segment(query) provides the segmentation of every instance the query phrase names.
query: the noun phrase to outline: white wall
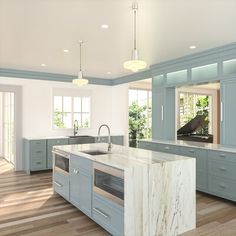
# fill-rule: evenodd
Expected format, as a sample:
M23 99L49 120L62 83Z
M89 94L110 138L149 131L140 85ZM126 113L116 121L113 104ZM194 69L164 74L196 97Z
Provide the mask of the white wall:
M71 83L57 82L23 79L18 79L2 77L1 82L2 84L17 85L22 85L23 91L23 137L38 137L51 136L72 135L73 130L60 130L52 128L52 100L53 88L72 89L77 90L79 94L82 90L86 90L92 94L91 99L91 129L80 129L79 134L97 135L99 125L105 123L111 126L111 130L112 134L119 134L123 135L127 133L127 118L125 114L127 114L126 91L126 86L115 86L117 87L94 85L87 85L81 88L78 88ZM106 130L104 129L102 134L107 135Z

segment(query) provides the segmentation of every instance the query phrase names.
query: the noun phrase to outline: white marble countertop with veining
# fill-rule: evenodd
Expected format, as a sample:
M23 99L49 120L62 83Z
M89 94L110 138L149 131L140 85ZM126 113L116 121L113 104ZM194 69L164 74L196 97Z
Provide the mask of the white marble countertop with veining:
M143 140L139 140L141 141L145 141L155 143L167 144L172 145L184 146L187 147L204 149L218 151L222 151L236 153L236 148L232 148L232 147L225 146L218 144L209 143L199 142L188 141L178 140L170 140L152 139L147 139Z
M107 143L95 143L91 144L68 145L54 146L54 150L57 150L72 154L86 158L90 159L97 162L121 169L125 169L134 166L152 165L153 164L169 162L190 159L188 157L160 152L156 152L142 149L134 148L129 148L124 146L116 145L112 145L112 149L110 153L107 152L108 145ZM97 151L106 152L105 154L101 155L94 155L94 156L84 153L84 151Z
M55 139L68 139L72 137L69 137L74 135L69 135L67 136L47 136L31 137L24 137L24 139L31 140L40 140ZM95 135L78 135L75 137L92 137L96 138L99 136ZM111 134L111 136L123 136L125 135L119 134ZM106 135L101 135L101 137L106 137Z

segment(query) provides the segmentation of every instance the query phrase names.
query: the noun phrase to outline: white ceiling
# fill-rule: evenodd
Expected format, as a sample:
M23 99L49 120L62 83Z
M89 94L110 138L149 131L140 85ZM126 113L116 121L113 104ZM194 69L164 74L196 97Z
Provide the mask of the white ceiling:
M112 78L128 74L130 73L123 68L123 61L130 59L133 39L132 25L133 17L131 8L132 0L4 0L0 0L0 67L71 74L76 74L79 66L79 49L77 42L82 38L85 42L83 53L83 67L85 76ZM138 25L138 46L141 58L147 61L149 65L165 61L171 59L236 41L235 23L236 19L236 0L139 0ZM100 28L100 24L109 24L110 28L106 30ZM197 45L197 49L193 50L188 49L190 45ZM65 54L62 49L70 49L69 53ZM41 67L42 63L46 63L47 67ZM110 76L106 73L110 71Z

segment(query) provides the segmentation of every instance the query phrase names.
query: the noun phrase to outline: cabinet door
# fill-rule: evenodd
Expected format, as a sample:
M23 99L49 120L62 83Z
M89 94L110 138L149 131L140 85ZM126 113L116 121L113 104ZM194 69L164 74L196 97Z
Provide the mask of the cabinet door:
M152 101L152 114L153 112L152 119L152 135L153 139L162 139L164 134L164 127L163 123L164 119L164 89L157 89L154 87L153 86Z
M87 173L84 171L76 168L72 168L72 173L70 173L70 200L72 204L73 204L86 214L91 217L91 204L92 198L91 200L92 194L92 178L91 174Z
M235 123L236 119L236 107L235 103L236 99L236 81L234 80L232 81L225 81L221 82L221 144L231 146L236 146L236 127Z

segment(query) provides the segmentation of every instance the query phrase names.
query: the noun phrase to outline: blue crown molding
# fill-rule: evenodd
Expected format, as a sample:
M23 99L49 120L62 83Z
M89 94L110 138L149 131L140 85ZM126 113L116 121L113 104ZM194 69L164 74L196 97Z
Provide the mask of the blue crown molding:
M71 82L77 76L71 75L61 74L32 71L20 70L12 69L0 68L0 76L4 77L21 78L27 79L44 80L52 81L65 82ZM84 78L88 79L90 84L112 86L112 80L99 78L90 77L86 77Z
M86 77L89 81L90 84L113 86L149 78L167 73L185 69L189 69L195 67L209 64L222 62L224 60L228 60L236 58L236 42L233 43L199 52L189 55L171 60L153 65L150 66L150 69L140 72L129 75L116 78L112 79L107 79L90 77ZM19 78L31 79L44 80L64 82L70 82L77 76L71 75L61 74L31 71L11 69L0 68L0 76Z
M150 70L146 70L144 71L125 76L116 78L112 80L113 82L112 84L113 86L126 83L132 82L145 79L150 78L152 77L151 72Z

